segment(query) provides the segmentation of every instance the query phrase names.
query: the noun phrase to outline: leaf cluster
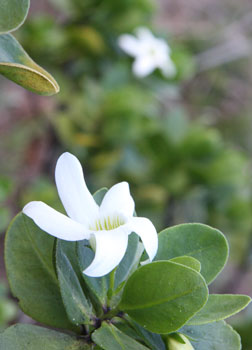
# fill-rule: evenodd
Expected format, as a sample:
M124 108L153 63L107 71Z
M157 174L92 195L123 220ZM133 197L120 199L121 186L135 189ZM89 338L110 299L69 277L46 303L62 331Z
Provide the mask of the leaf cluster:
M130 234L128 247L124 258L117 268L108 275L98 278L87 277L82 272L93 258L94 254L87 241L71 242L57 240L42 231L25 214L19 214L12 222L7 233L5 245L5 258L9 282L13 295L18 298L21 309L28 315L44 325L62 329L58 332L31 325L19 325L13 326L0 334L0 349L30 350L43 348L46 344L47 350L66 349L98 349L111 350L115 349L152 350L198 349L217 350L229 349L239 350L241 346L238 334L222 320L238 312L249 304L250 298L243 295L219 295L209 294L207 285L212 282L224 267L228 256L228 245L223 233L203 224L183 224L166 229L159 234L159 249L153 263L139 263L145 259L141 243L135 234ZM102 189L93 196L99 203L106 191Z

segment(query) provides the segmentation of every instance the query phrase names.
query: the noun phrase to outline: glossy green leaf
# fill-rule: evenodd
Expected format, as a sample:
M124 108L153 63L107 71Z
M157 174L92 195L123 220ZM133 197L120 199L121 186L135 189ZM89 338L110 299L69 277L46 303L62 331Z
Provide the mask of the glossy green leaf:
M86 344L82 341L77 339L76 337L65 334L44 328L28 324L17 324L10 327L0 334L0 350L67 350L85 350L92 349L90 345Z
M241 344L240 337L237 332L234 331L231 326L227 325L224 320L210 324L197 326L186 326L181 329L181 333L185 334L191 339L190 341L195 350L241 350Z
M196 259L192 257L186 256L180 256L182 257L177 257L170 260L170 261L187 266L193 269L198 272L200 272L201 268L201 263Z
M159 248L155 260L168 260L177 257L186 255L187 256L191 256L197 259L201 264L201 272L207 283L211 283L221 271L225 265L228 257L228 244L226 239L221 232L206 225L200 224L183 224L167 228L159 234Z
M145 329L129 317L127 317L127 320L133 328L138 336L144 341L145 345L149 347L150 349L155 350L166 350L165 344L164 343L160 334L153 333Z
M40 322L50 326L61 328L73 328L68 320L62 300L53 261L54 238L44 232L37 227L32 220L23 214L19 214L12 221L7 232L5 242L5 260L8 278L13 295L19 299L19 304L21 308L27 315Z
M11 34L5 34L0 36L0 74L20 85L25 88L33 92L43 95L51 95L55 94L59 92L59 87L57 83L53 77L47 72L33 61L24 50L18 42Z
M69 318L72 323L77 325L82 324L86 324L90 323L92 318L95 316L92 309L92 305L86 297L84 293L77 274L73 265L71 261L71 256L69 256L68 251L71 253L73 245L75 248L75 242L70 242L59 240L57 240L56 251L56 262L59 282L62 296L65 307Z
M208 290L204 280L200 274L194 270L183 265L168 261L160 261L145 265L141 267L133 273L126 283L119 308L126 312L137 322L145 328L156 333L169 333L175 331L181 327L198 311L203 307L207 300L208 294Z
M123 333L136 340L137 341L141 341L141 338L137 333L133 327L129 324L128 320L129 318L132 322L133 320L128 317L125 314L123 318L117 316L112 318L111 321L112 324ZM127 317L127 321L125 320L125 316Z
M82 277L84 280L91 293L93 293L95 297L99 300L102 305L105 306L106 304L107 297L107 293L109 288L109 275L108 275L101 277L90 277L82 273ZM84 271L91 263L94 257L94 253L92 249L88 247L88 243L85 239L85 241L81 241L77 242L77 252L81 271Z
M105 322L103 322L102 326L98 329L92 334L92 340L102 348L102 349L107 350L148 350L148 348L143 345L122 332L114 326L112 324L108 324Z
M123 315L125 316L122 318L118 317L114 317L111 321L118 329L132 338L142 343L146 346L152 350L166 350L166 347L161 335L159 334L153 333L145 329L133 320L127 315Z
M13 31L15 30L22 25L26 18L29 10L30 4L30 0L0 0L0 34Z
M247 306L251 302L251 298L245 295L228 295L222 294L224 295L211 294L213 295L209 295L208 301L205 305L193 318L188 321L187 325L198 325L205 324L225 319L239 312Z

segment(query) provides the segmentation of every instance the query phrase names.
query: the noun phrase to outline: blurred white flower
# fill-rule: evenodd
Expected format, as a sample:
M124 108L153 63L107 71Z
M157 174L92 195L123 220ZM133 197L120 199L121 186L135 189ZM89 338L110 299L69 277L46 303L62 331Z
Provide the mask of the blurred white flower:
M57 162L55 174L56 184L60 198L68 215L64 215L58 212L44 203L36 201L28 203L23 209L23 213L30 217L43 230L51 235L64 240L73 241L88 239L95 252L95 257L91 264L83 271L87 276L96 277L102 276L112 271L121 261L126 251L128 243L128 235L133 232L139 235L142 241L150 260L152 260L156 254L158 243L156 230L151 221L146 218L134 217L134 201L130 194L128 182L122 182L115 185L106 193L100 206L98 206L87 188L84 177L81 165L77 158L69 153L65 153L60 156Z
M173 77L176 73L176 68L170 56L171 50L167 43L162 39L155 37L148 28L139 27L136 31L136 36L125 34L121 35L118 39L118 43L121 49L131 56L135 58L132 69L134 74L138 77L144 77L148 75L153 72L158 67L166 77Z

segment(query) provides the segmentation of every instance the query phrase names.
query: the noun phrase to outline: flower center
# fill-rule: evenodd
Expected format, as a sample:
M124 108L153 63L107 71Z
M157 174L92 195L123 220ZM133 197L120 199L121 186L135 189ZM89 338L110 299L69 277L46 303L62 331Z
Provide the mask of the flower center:
M158 55L158 53L156 49L157 48L151 47L149 50L149 54L153 57L156 57L154 56Z
M106 231L115 229L124 224L125 224L125 220L123 216L117 213L112 215L100 217L95 220L90 226L89 229L95 231L108 230Z

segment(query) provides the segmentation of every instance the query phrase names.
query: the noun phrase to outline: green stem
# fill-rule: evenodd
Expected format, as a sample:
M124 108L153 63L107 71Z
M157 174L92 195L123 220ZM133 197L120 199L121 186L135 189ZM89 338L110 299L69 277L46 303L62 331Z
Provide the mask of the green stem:
M116 268L110 273L110 280L108 293L108 297L107 306L110 307L110 302L113 295L114 289L115 276Z
M115 308L111 310L107 313L106 314L105 313L101 319L102 320L107 319L111 319L116 316L119 312L120 311L119 308Z

